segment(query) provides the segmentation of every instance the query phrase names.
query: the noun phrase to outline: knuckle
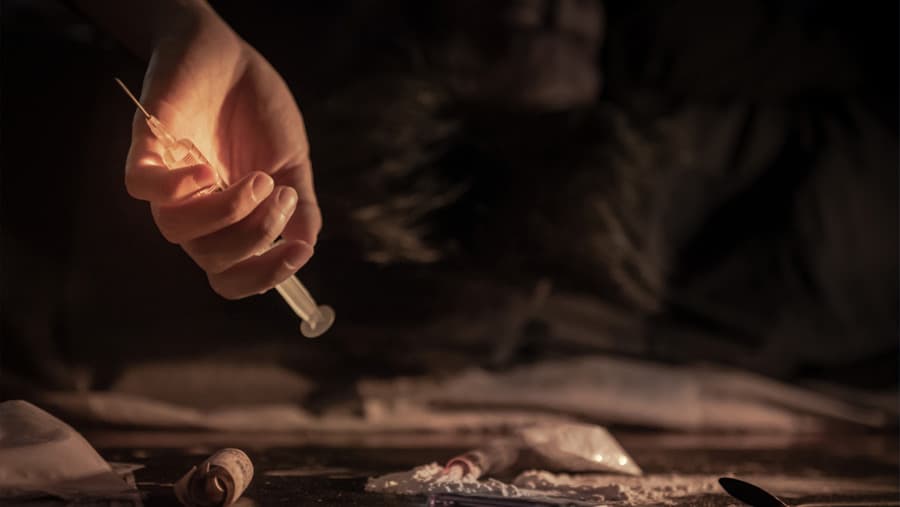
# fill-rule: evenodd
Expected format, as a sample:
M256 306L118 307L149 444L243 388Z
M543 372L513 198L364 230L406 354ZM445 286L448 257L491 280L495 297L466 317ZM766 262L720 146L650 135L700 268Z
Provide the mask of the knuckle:
M215 247L202 239L192 241L184 244L183 248L194 261L199 266L209 275L215 275L223 272L229 268L230 266Z
M192 256L197 264L209 274L219 274L227 270L230 266L221 256L211 252L205 252L207 253L193 254Z
M262 277L257 284L252 288L252 293L256 295L260 295L264 294L268 292L276 286L279 282L277 275L273 273Z
M323 225L323 219L321 211L318 206L313 206L313 214L312 212L313 220L313 228L315 233L318 234L321 232Z
M281 232L283 228L282 226L285 221L282 214L276 210L266 214L266 216L256 224L254 233L259 242L272 242Z
M181 241L179 237L171 232L163 228L158 226L161 234L165 240L172 244L180 244Z
M129 173L130 174L126 174L125 181L125 185L126 191L129 195L131 197L135 199L141 200L141 197L136 187L136 183L133 176Z
M268 276L263 288L260 292L261 293L265 292L273 288L277 285L289 277L292 273L284 268L280 268L275 270Z
M241 194L232 196L224 201L223 219L225 223L229 225L237 222L244 217L244 202Z
M133 198L138 200L147 201L159 200L150 191L147 187L147 181L137 174L136 170L127 173L125 177L125 185L127 193Z
M174 177L166 177L168 178L163 178L156 193L157 194L156 199L167 202L175 200L180 183L179 179Z
M139 194L138 167L137 169L136 165L130 152L125 163L124 180L126 190L131 197L138 199L140 199Z
M270 267L264 275L260 277L261 279L261 284L264 285L263 289L267 291L282 282L294 273L284 262L279 262L277 265Z
M174 227L170 223L167 213L161 210L156 206L151 206L151 214L157 227L164 239L173 244L179 244L182 240L177 233Z
M240 299L240 295L229 289L226 284L222 283L221 277L212 275L208 275L208 282L213 291L221 297L227 300L235 300Z
M303 212L305 216L309 221L313 234L318 235L321 231L323 225L323 221L321 211L319 207L316 203L304 203L303 208Z

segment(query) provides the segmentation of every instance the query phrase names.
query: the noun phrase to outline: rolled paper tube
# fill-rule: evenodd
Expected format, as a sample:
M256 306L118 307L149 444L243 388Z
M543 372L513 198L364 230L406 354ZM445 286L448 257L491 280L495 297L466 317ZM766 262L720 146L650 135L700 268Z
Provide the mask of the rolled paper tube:
M463 454L450 459L444 469L446 473L451 473L453 468L460 468L463 476L473 478L477 478L491 474L501 473L507 470L515 463L519 453L519 442L501 440L492 442L481 448L469 451Z
M226 507L236 502L248 487L253 478L253 465L246 453L237 448L227 448L218 451L205 460L199 465L192 467L174 486L174 492L179 501L187 507Z

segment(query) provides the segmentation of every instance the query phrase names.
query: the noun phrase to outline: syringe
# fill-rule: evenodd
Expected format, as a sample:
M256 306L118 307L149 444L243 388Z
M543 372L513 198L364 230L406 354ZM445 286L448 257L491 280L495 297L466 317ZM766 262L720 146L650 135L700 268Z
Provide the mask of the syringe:
M216 176L216 187L211 187L211 191L221 191L229 186L218 167L213 166L191 140L184 138L178 139L172 135L155 116L151 115L120 79L114 78L145 117L148 127L163 146L163 161L170 170L202 164L212 167ZM302 319L301 332L305 337L314 338L326 332L334 322L335 316L333 309L326 305L318 305L296 276L292 276L276 286L278 292L296 314Z

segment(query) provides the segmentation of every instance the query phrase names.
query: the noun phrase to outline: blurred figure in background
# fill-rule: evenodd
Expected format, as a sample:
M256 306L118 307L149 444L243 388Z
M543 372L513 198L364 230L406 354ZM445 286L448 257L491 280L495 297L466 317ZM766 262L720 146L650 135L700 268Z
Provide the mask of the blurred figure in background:
M315 8L274 4L265 9L221 2L216 9L277 68L303 107L311 152L302 145L303 124L276 75L252 49L242 48L273 87L235 70L251 99L233 110L253 113L247 132L289 150L280 157L234 157L229 144L216 145L218 115L184 128L225 162L254 160L235 177L262 170L274 179L255 204L275 215L279 186L292 187L299 197L292 225L297 240L293 269L307 261L316 237L320 204L325 224L313 262L299 273L317 296L338 308L339 323L324 342L297 342L288 312L273 295L232 303L219 302L176 254L137 252L110 239L151 237L147 214L119 199L129 218L111 224L100 212L83 211L76 219L56 276L43 280L6 271L4 366L65 389L78 383L66 368L47 372L50 356L90 372L81 383L102 388L132 356L135 360L214 353L278 360L304 372L346 383L351 376L433 372L477 363L497 367L548 357L603 351L635 353L666 360L715 360L789 378L824 375L854 384L896 382L897 279L897 70L874 56L874 49L892 48L896 5L866 11L828 3L743 1L723 6L711 1L609 3L577 0L405 2L384 3L353 0ZM186 247L220 293L235 298L265 289L262 285L231 291L215 278L247 259L252 246L276 230L240 237L228 259L211 262L194 241L215 229L197 228ZM4 194L4 229L15 248L4 264L31 258L39 242L14 212L27 204ZM81 165L117 168L128 139L119 135L103 155L86 148ZM131 111L110 88L95 93L120 113L99 115L93 131L109 130ZM186 87L223 108L231 91L218 79ZM194 43L214 54L229 54L226 44L188 37L170 53L190 61ZM79 185L117 192L118 173L111 169ZM151 61L149 105L166 103L152 87L163 57ZM29 176L4 172L5 188L29 188ZM4 168L22 165L16 150L4 149ZM13 118L8 91L4 96L4 136ZM315 162L318 200L312 190L308 152ZM242 127L226 131L229 138L244 138ZM60 276L68 292L53 298ZM108 257L128 262L96 262L100 250ZM9 362L11 356L39 359Z

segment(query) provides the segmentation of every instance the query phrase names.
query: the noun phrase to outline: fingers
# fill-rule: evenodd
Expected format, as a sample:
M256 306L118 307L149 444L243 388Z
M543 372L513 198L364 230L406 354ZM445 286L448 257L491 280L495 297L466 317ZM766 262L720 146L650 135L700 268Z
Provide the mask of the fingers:
M307 157L303 162L288 166L275 175L277 183L295 188L298 192L298 203L294 214L283 233L284 239L296 239L315 245L317 238L322 226L322 218L314 190L311 165Z
M279 187L250 214L241 221L214 233L187 242L182 245L195 262L209 273L220 273L232 267L240 262L268 249L283 231L297 204L297 195L295 189L288 187Z
M309 260L313 253L313 247L305 242L295 240L280 243L267 252L259 256L252 257L220 273L212 273L208 274L209 283L215 292L227 299L238 299L252 295L264 293L283 281L293 274Z
M287 239L296 239L315 245L322 226L322 218L320 210L316 203L312 203L308 202L298 202L295 210L282 235Z
M126 176L126 185L128 193L134 198L157 203L172 203L183 199L215 184L216 180L214 170L206 165L197 165L174 170L170 170L163 166L148 165L137 170L128 172Z
M212 233L241 221L253 212L273 191L274 183L271 177L264 173L255 172L223 191L169 204L151 203L151 209L158 228L166 239L174 243L183 243Z
M216 175L211 167L199 165L171 170L164 164L159 154L159 143L152 134L141 116L137 114L132 129L132 142L126 163L125 182L128 193L134 198L157 203L171 203L189 196L215 183Z

